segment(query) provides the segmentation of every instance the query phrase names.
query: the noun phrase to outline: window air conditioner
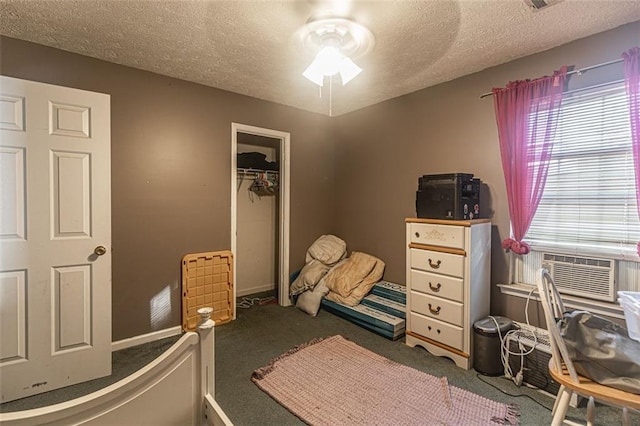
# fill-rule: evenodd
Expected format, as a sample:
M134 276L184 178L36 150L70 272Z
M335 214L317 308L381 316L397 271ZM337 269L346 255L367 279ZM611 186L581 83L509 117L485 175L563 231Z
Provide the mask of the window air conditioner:
M544 253L543 258L543 267L548 269L560 293L581 297L612 302L616 301L615 260L591 258Z

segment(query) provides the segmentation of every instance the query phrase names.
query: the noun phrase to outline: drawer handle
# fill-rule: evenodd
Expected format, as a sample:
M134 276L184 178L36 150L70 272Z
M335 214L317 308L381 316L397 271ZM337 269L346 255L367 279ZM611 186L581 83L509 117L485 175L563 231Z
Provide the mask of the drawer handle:
M429 282L429 288L434 292L439 292L440 288L441 288L441 284L439 283L438 282L436 286L433 286L431 282Z
M441 330L440 329L436 329L436 331L439 335L441 332ZM432 329L432 327L430 326L428 326L428 330L431 331Z
M420 233L419 232L415 232L415 236L416 238L420 238Z
M437 269L439 268L441 264L441 260L437 260L436 264L435 262L434 264L431 258L428 259L429 266L433 268L433 269Z
M428 306L431 313L435 315L438 315L441 309L441 307L439 306L435 309L433 309L431 304L429 302Z

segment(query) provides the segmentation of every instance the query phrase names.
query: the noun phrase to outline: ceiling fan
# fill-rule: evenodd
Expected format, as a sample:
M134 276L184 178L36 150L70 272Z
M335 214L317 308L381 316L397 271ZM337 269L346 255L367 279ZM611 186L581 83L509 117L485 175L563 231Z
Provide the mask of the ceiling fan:
M325 12L311 17L296 33L296 38L303 48L313 51L317 55L302 75L319 86L323 86L324 78L339 74L344 86L363 71L353 60L370 52L375 44L375 37L368 28L352 19L335 14L331 12Z

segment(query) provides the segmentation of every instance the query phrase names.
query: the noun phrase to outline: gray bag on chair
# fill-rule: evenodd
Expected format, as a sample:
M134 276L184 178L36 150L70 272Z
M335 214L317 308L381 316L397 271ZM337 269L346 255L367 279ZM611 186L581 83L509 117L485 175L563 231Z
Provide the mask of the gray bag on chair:
M630 338L625 328L613 322L586 311L576 311L566 312L559 323L560 333L564 340L576 370L581 375L587 377L600 384L640 395L640 343Z

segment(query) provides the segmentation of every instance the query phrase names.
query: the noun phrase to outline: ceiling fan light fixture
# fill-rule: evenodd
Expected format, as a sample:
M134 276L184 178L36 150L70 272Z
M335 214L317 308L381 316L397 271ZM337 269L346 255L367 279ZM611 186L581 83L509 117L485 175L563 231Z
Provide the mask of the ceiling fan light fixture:
M297 31L296 36L303 48L307 50L313 50L318 52L313 61L303 73L305 77L319 86L323 86L324 77L340 74L343 86L362 72L362 68L355 64L352 58L358 57L367 53L373 48L375 41L372 33L364 26L349 19L332 17L322 17L320 18L311 18L306 25Z
M332 76L340 73L342 84L345 85L363 71L349 58L343 55L336 47L330 46L325 46L318 54L302 75L319 86L323 87L323 81L325 76Z
M344 62L345 57L339 50L339 49L333 46L324 46L317 55L311 65L311 67L315 67L319 70L326 76L332 76L341 71L343 60Z
M358 66L349 58L345 57L342 62L342 65L340 71L341 78L343 86L345 85L354 78L362 72L362 69Z
M324 74L321 69L317 65L315 59L307 68L303 73L303 76L317 85L323 87Z

